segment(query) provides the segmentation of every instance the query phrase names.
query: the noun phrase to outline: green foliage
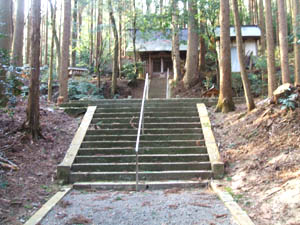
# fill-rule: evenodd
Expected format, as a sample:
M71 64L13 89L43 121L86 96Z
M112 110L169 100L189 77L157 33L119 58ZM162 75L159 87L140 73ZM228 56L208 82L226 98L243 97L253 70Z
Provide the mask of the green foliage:
M71 100L88 99L93 100L102 99L104 98L103 94L103 90L98 88L96 85L84 80L79 81L71 79L70 78L68 88L69 95L69 99Z
M122 66L122 75L123 75L129 80L133 80L137 78L137 74L135 72L135 64L133 63L127 63ZM142 72L143 68L143 63L141 62L137 62L137 68L138 72Z
M285 109L294 110L298 105L296 101L299 96L300 95L294 93L290 95L285 98L281 98L279 99L279 103L283 104L282 105L281 109Z

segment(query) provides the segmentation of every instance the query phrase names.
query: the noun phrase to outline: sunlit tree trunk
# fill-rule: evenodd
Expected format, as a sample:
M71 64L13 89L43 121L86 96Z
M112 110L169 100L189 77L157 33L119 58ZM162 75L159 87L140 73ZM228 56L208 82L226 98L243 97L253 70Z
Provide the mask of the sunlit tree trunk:
M198 25L196 17L197 13L197 7L196 0L189 0L188 3L189 12L188 29L188 47L187 51L186 68L186 72L183 80L184 82L185 87L189 88L194 82L198 77L198 66L199 60L198 62L199 56L198 52L199 42L198 29Z
M277 0L278 4L278 8L279 28L279 37L280 49L281 69L282 79L282 83L289 83L291 82L290 78L289 69L288 50L288 37L287 24L286 5L286 1L284 0Z
M111 94L114 95L116 94L117 84L117 76L119 72L118 69L118 35L117 28L114 16L113 7L112 9L112 4L111 0L108 0L109 11L109 15L113 31L114 37L114 42L113 53L114 51L113 58L113 66L112 77Z
M30 8L28 13L27 20L27 29L26 50L26 64L29 64L30 62L30 51L31 47L30 45L31 41L30 37L31 33L31 8ZM29 1L28 3L32 1L30 0Z
M54 2L54 8L55 10L51 10L51 16L52 30L51 45L50 62L50 68L48 80L48 100L49 102L52 101L52 90L54 65L54 50L55 38L58 40L56 35L56 0ZM50 4L50 10L52 7L50 2ZM59 54L60 56L60 53Z
M98 79L98 88L100 88L101 83L100 70L101 70L100 66L100 62L102 54L102 45L103 47L102 40L102 32L101 27L102 23L103 5L103 0L98 0L98 8L97 31L97 37L96 54L96 63Z
M137 32L136 25L136 4L135 0L132 0L132 6L133 14L132 25L133 29L132 34L133 50L134 58L134 68L136 76L138 75L137 63L137 59L136 42L136 30Z
M300 85L300 43L299 39L300 31L300 4L299 0L293 0L293 23L294 41L294 61L295 81L295 85Z
M119 57L118 61L119 71L119 77L121 77L122 63L122 10L123 4L122 0L119 0L118 5L119 3L119 47L118 51L119 51L118 55Z
M230 12L229 4L229 0L221 0L220 3L220 92L218 102L216 108L217 112L221 111L225 113L232 111L234 111L235 108L232 96L231 70L231 66L230 33L230 20L229 16Z
M45 48L44 63L46 65L48 65L48 3L46 9L45 24Z
M171 5L172 3L172 51L173 71L173 79L174 81L178 81L180 79L181 75L181 66L180 51L180 47L179 36L180 32L178 18L179 17L178 0L172 0Z
M14 33L13 50L13 55L12 53L13 59L13 63L14 65L19 67L23 65L23 51L24 31L24 0L18 0L17 3L17 11L15 29Z
M272 18L271 4L271 0L265 0L266 23L266 36L267 50L267 54L268 74L268 96L271 97L273 96L273 91L275 90L276 86L275 67L275 50L273 29Z
M93 29L94 31L94 22L93 24L94 18L94 0L91 0L91 8L90 21L91 19L90 28L90 52L89 61L89 65L92 66L93 62L94 41L93 39L94 33Z
M4 51L6 51L8 57L11 49L11 27L12 29L11 23L12 23L10 15L11 13L11 7L12 1L10 0L0 0L0 34L1 32L2 36L0 39L0 49ZM1 83L0 84L0 106L5 106L7 103L7 99L5 95L4 94L4 89ZM2 67L0 64L0 81L2 81L6 79L6 72Z
M32 136L33 139L38 139L41 133L40 134L39 108L40 110L39 103L39 98L40 94L39 90L40 62L40 42L41 34L40 36L41 13L41 0L32 0L32 20L31 25L32 23L31 42L31 58L30 62L31 72L29 90L28 102L27 107L27 118L25 123L25 127Z
M61 60L60 77L59 75L60 84L59 89L60 101L65 102L69 101L68 100L68 75L69 53L70 40L71 26L71 0L65 0L64 3L64 19L63 36L62 47Z
M78 0L74 0L73 15L73 19L72 24L73 22L72 29L72 58L71 63L72 67L75 67L76 65L76 55L77 49L76 51L77 43L77 35L78 37L77 30L77 20L78 4Z
M260 17L259 21L261 32L261 36L260 40L261 44L261 54L264 54L266 49L266 39L265 35L266 31L265 26L265 20L264 9L263 0L259 0L259 19Z
M255 106L253 98L251 93L250 84L246 70L245 62L244 61L245 57L244 53L242 36L241 31L240 19L239 18L238 5L237 0L232 0L234 17L236 36L237 48L238 52L238 56L242 80L245 96L248 111L250 111L255 108Z

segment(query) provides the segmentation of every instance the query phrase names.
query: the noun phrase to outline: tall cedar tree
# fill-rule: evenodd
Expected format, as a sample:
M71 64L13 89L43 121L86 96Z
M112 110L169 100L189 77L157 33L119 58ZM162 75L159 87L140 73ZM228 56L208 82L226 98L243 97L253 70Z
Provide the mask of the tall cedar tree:
M16 21L14 34L13 43L13 63L15 66L19 66L19 67L23 65L23 48L24 28L24 0L18 0L17 3L17 8Z
M198 66L199 60L198 62L199 57L198 50L199 44L198 25L196 17L197 13L197 1L195 0L188 0L188 16L188 47L187 51L186 68L186 72L183 80L184 82L185 87L188 88L192 86L196 79L198 79Z
M35 140L39 138L41 134L40 131L40 126L39 99L40 93L39 89L40 83L39 79L40 73L40 42L41 34L40 36L41 14L41 0L32 0L32 8L31 23L32 27L31 38L30 63L31 71L28 101L27 108L27 118L24 124L27 131L31 134L33 139Z
M45 48L44 61L44 65L48 65L48 26L49 28L48 23L48 16L49 16L48 12L49 8L48 10L48 3L46 8L45 23Z
M229 0L221 0L220 3L220 92L218 102L216 109L217 112L221 111L225 113L232 111L234 111L235 108L232 96L232 92L231 69L231 59L230 54L231 56L230 43L230 15Z
M103 0L98 0L98 10L97 27L97 37L96 54L96 64L98 79L98 88L100 89L101 82L100 71L100 59L102 55L103 48L102 37L102 27L101 29L102 23L103 5Z
M179 23L178 16L179 18L178 1L179 0L172 0L171 5L172 3L172 56L174 76L173 80L175 81L175 82L179 80L181 76L181 65L180 52L179 33L180 35Z
M117 76L119 72L118 63L118 33L114 16L114 14L111 0L108 0L109 12L110 19L113 31L114 37L114 42L113 53L114 51L113 58L113 69L112 76L111 93L113 95L115 95L117 86Z
M30 37L31 33L31 7L28 12L27 21L27 28L26 45L26 64L29 64L30 60L30 50L31 46L30 45L31 41ZM31 0L28 0L29 1L27 2L30 6Z
M264 7L263 0L259 0L259 17L261 33L261 40L260 38L261 45L261 49L260 49L262 56L265 52L266 48L266 36L265 38L266 33L265 22Z
M90 21L91 19L90 24L90 53L89 64L91 67L93 63L93 59L94 43L94 39L93 41L94 37L94 0L91 0L91 8Z
M0 0L0 35L1 33L0 42L0 51L4 51L8 55L10 51L11 47L11 29L12 25L11 16L10 18L11 12L12 0ZM4 89L0 81L0 105L1 106L5 106L7 102L7 99L4 94ZM6 75L6 71L0 66L0 80L5 80Z
M65 0L64 3L64 15L63 36L62 44L61 65L60 72L59 81L60 79L59 94L60 96L59 101L66 102L68 101L68 75L69 53L70 40L71 26L71 0Z
M281 69L282 79L282 83L289 83L291 82L289 72L289 67L288 48L288 37L287 24L286 5L286 1L284 0L277 0L278 4L278 10L279 30L279 37L280 49Z
M56 0L54 2L54 10L52 10L51 0L50 1L51 16L52 32L51 42L50 59L50 68L48 80L48 100L49 102L52 101L52 88L53 80L54 62L54 50L55 38L57 38L56 33Z
M72 67L75 67L76 65L76 55L77 49L76 51L77 41L77 35L78 37L77 30L77 20L78 4L78 0L74 0L73 14L72 29L72 54L71 63Z
M136 10L136 4L135 0L132 0L132 9L133 13L132 26L133 29L132 34L133 50L134 58L134 69L136 77L138 75L137 60L136 42L136 31L137 33L136 24L137 19Z
M241 31L240 19L239 18L238 5L237 0L232 0L235 28L236 34L236 38L238 53L238 57L240 66L242 81L246 100L248 111L250 111L255 108L255 106L253 98L251 94L250 84L246 70L246 68L244 58L245 58L243 46L243 41Z
M295 85L300 85L300 45L299 41L300 29L300 4L299 0L293 0L293 23L294 41L294 54L295 60L294 64L295 70L294 68L295 74Z
M274 47L275 49L273 27L272 19L271 0L265 0L265 4L266 20L265 19L266 25L266 33L267 51L267 55L268 75L268 97L272 97L274 91L276 87L275 67L275 56Z

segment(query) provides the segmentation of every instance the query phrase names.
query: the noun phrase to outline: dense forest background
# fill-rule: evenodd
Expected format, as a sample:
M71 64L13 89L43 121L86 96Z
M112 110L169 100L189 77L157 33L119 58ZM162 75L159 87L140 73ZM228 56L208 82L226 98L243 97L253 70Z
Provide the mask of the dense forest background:
M295 0L280 1L270 0L227 1L213 0L185 1L147 0L143 1L127 0L116 1L112 0L49 0L7 1L1 0L0 32L1 68L1 102L3 106L16 104L16 95L28 96L28 121L23 125L32 131L38 128L38 115L38 104L40 93L47 94L48 101L65 102L71 99L94 98L103 98L103 86L102 79L111 79L111 97L117 97L118 78L131 80L137 78L142 67L135 45L137 32L159 31L164 32L172 31L172 56L175 86L178 81L182 81L187 89L199 81L204 88L210 88L214 82L220 91L218 110L225 112L234 110L233 96L244 92L249 110L255 107L253 97L268 95L271 98L274 90L283 83L292 83L299 84L300 71L299 66L299 1ZM259 55L253 59L255 65L251 68L241 64L241 73L230 73L230 47L229 26L233 26L239 31L241 25L259 25L262 34L259 43ZM180 68L179 43L178 31L184 28L188 29L187 56L183 73ZM69 79L68 67L88 68L88 73L80 80ZM238 31L236 38L240 62L244 61L243 41ZM220 57L218 58L216 42L216 29L220 26ZM129 45L133 46L133 51L127 51Z

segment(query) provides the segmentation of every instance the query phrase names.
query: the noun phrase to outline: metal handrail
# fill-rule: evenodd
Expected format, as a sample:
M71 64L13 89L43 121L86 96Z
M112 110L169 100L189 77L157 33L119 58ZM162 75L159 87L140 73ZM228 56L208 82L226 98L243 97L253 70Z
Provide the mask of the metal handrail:
M137 137L135 150L136 154L136 191L138 191L139 175L138 177L139 169L139 160L138 156L140 139L141 133L141 129L144 136L144 110L145 100L148 99L149 85L148 73L146 73L145 83L144 87L142 103L141 107L139 123Z
M166 80L167 78L166 83L166 99L169 99L170 98L169 93L169 67L167 70L167 76Z

